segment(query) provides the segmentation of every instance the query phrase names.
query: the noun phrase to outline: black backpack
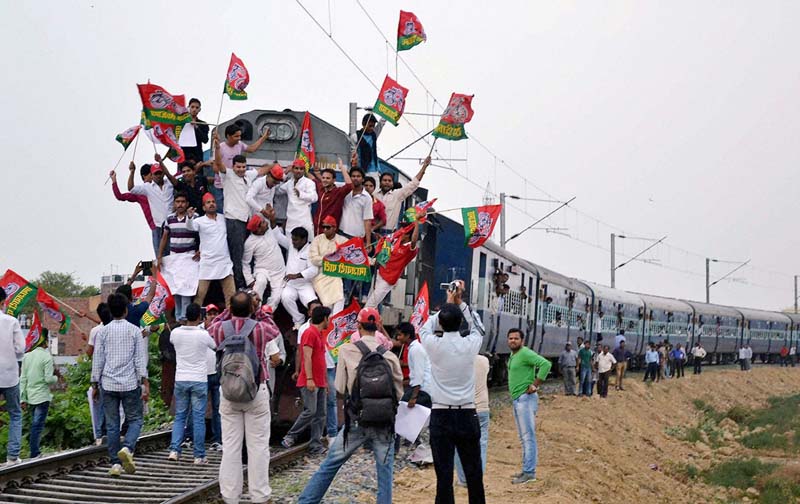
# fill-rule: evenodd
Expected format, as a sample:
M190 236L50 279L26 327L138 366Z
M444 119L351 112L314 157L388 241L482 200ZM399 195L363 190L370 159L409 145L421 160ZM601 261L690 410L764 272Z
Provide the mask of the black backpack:
M357 421L360 425L374 427L387 427L393 430L398 401L391 367L383 356L387 349L379 346L374 352L361 340L354 344L362 352L362 357L357 368L355 381L346 408L349 418Z

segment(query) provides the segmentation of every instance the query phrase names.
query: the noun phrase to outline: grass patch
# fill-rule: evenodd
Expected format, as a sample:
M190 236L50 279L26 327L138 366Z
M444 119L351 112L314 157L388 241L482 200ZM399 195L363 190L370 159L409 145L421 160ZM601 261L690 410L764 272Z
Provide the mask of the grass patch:
M755 485L757 479L775 469L776 464L768 463L764 463L757 459L753 458L744 460L730 460L717 465L703 472L703 478L707 483L718 486L739 488L744 490Z
M748 448L758 450L777 450L775 449L785 450L789 450L789 444L785 435L776 433L768 430L758 432L746 435L740 440L742 445Z

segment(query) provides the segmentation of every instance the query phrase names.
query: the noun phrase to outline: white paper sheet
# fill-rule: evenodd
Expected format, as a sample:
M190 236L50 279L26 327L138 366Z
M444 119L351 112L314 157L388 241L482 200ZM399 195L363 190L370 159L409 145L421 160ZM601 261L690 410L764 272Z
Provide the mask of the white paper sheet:
M431 409L418 404L413 408L409 408L406 401L401 401L398 406L395 424L395 432L399 435L412 442L416 440L423 428L426 426L431 413Z
M195 147L197 144L194 126L193 124L188 123L183 126L179 139L179 145L182 147Z

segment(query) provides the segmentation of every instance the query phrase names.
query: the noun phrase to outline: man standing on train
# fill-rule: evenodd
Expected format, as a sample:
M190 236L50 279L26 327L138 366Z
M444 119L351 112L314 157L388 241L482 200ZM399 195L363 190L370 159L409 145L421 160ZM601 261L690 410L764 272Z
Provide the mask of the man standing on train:
M395 230L398 224L402 203L418 188L427 168L432 160L429 155L424 161L421 168L417 174L409 183L404 186L396 187L394 179L391 173L383 173L380 178L380 189L374 192L373 196L384 204L386 215L386 223L384 227L384 232L390 232Z

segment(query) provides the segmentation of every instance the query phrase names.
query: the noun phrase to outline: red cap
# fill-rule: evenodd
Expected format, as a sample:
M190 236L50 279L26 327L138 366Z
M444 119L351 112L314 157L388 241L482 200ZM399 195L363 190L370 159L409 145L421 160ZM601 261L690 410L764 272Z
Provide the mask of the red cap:
M280 164L276 163L272 167L269 172L269 173L272 177L278 181L282 181L284 177L284 173L283 169Z
M330 225L334 227L338 226L337 225L337 221L336 220L333 216L329 215L322 220L322 224L325 225Z
M210 200L215 201L215 198L213 194L209 192L206 192L202 197L202 202L205 203Z
M213 310L219 312L220 312L220 310L216 305L212 304L208 304L205 308L206 311L208 312Z
M249 221L247 222L246 229L251 232L255 232L258 228L262 220L260 216L261 215L255 214L254 215L250 217Z
M304 167L304 169L306 165L305 161L301 158L297 158L293 161L292 165L293 167L296 166Z
M357 318L357 322L362 323L381 323L381 318L378 309L367 307L361 309L359 313Z
M151 174L154 174L158 172L163 172L163 169L160 163L154 163L153 165L152 163L150 170Z
M262 311L265 313L273 314L273 309L270 305L266 304L264 305L262 305L261 310Z

